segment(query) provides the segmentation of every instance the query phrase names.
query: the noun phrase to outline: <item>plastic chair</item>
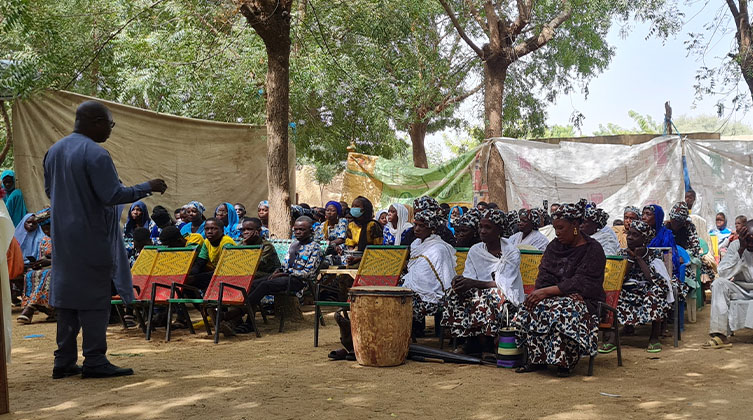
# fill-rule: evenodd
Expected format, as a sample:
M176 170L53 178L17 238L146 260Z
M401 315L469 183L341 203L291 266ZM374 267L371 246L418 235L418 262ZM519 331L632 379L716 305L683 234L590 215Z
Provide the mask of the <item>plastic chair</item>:
M211 306L217 307L216 322L214 336L215 344L219 342L219 327L222 320L222 308L226 306L244 306L248 312L249 317L257 337L262 337L255 323L254 311L247 299L260 261L262 250L260 245L254 246L226 246L223 250L212 278L203 299L174 298L179 289L188 288L185 284L173 283L170 288L170 297L167 301L168 305L168 322L165 340L170 341L171 334L170 323L172 312L173 304L187 304L202 305L201 312L208 335L213 334L206 318L206 309Z
M162 248L158 246L146 246L141 252L131 268L132 279L132 283L134 290L134 296L138 297L143 289L144 290L156 261L157 260L158 250ZM119 296L113 296L111 303L116 309L125 329L128 329L122 309L124 302ZM145 327L140 311L134 311L139 320L139 323L144 329ZM139 304L135 300L133 303Z
M145 287L141 292L139 299L143 301L148 299L149 303L146 336L147 341L151 339L152 322L155 305L167 305L167 302L170 297L170 291L174 283L183 284L188 276L191 267L197 255L197 247L191 246L192 247L174 248L163 248L158 250L158 255L154 267ZM189 323L188 327L192 334L195 333L193 326ZM187 317L187 310L182 309ZM184 287L189 288L186 284Z
M543 256L543 251L525 250L520 250L521 256L521 261L520 268L524 289L524 293L527 295L533 292L538 274L539 265Z
M622 257L616 256L607 256L603 286L606 297L605 302L598 302L597 311L599 318L599 330L612 332L615 336L615 342L617 349L618 366L623 366L619 330L619 321L617 315L617 307L624 279L627 273L628 261ZM589 359L588 376L593 376L594 360L596 356L592 355Z
M399 280L408 255L408 246L390 246L368 245L364 253L354 280L353 287L362 286L396 286ZM315 281L314 288L315 322L314 337L314 346L318 348L319 322L322 306L332 307L349 308L351 303L346 302L318 301L320 283Z

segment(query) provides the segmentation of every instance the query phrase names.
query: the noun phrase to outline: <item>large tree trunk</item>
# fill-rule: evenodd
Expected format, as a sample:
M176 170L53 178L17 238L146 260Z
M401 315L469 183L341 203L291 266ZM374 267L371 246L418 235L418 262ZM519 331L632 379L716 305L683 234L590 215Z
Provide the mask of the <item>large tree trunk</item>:
M412 122L409 127L409 133L412 145L413 162L415 167L422 168L428 168L428 164L424 142L428 124L425 122Z
M503 103L504 85L509 64L500 59L492 59L484 63L485 91L484 97L485 109L485 133L487 138L494 137L501 137L503 134Z
M6 140L2 150L0 153L0 165L2 165L6 158L13 143L13 135L10 118L8 112L6 108L5 101L0 100L0 110L5 126L6 136Z
M289 87L289 60L291 48L290 31L290 12L293 0L240 0L240 12L264 41L268 57L268 70L266 80L267 102L266 108L267 118L267 167L270 234L280 238L290 238L290 206L288 154Z
M288 120L289 98L289 61L290 45L288 37L288 43L281 48L271 48L267 45L268 61L267 88L268 95L267 104L267 169L269 200L270 205L269 228L271 234L281 238L287 238L290 234L290 207L288 153Z

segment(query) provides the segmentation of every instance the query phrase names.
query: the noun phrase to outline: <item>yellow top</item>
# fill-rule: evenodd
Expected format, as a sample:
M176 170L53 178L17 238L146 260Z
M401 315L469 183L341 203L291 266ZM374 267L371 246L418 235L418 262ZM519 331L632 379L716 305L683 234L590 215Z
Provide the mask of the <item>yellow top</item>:
M345 245L350 248L357 248L362 228L354 222L350 222L348 226ZM379 236L375 235L375 231L376 227L374 225L378 222L370 221L367 226L367 245L382 245L383 241L383 238L381 234Z

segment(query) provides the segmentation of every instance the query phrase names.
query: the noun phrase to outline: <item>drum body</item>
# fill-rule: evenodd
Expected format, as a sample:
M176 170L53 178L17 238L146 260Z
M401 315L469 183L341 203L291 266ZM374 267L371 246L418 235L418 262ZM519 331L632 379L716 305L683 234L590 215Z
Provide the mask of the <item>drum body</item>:
M355 354L359 365L384 367L400 365L405 362L409 350L412 324L412 290L401 287L377 286L363 286L350 289L349 293L351 304L351 329Z

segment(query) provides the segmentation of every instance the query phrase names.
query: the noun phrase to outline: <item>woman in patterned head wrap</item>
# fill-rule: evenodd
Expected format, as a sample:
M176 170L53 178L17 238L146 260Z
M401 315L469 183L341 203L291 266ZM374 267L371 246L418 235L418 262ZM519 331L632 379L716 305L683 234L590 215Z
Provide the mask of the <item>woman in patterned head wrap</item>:
M712 268L704 263L701 258L705 253L702 248L700 239L697 230L691 220L688 208L685 202L677 202L672 208L669 214L670 221L664 225L671 231L674 237L676 245L684 249L690 255L690 261L686 261L685 278L684 286L681 291L685 292L689 292L688 296L692 298L696 296L696 290L702 286L695 270L700 266L703 274L707 274L712 281L715 276ZM681 296L686 296L686 294L682 292Z
M518 232L509 237L511 243L521 249L532 249L541 251L545 250L549 243L548 238L537 230L540 226L544 210L539 208L523 209L518 211Z
M651 226L656 230L656 234L648 246L652 248L657 247L667 247L672 249L673 274L677 277L680 265L678 255L675 249L676 245L674 236L671 230L664 226L664 212L661 206L654 204L645 206L642 210L641 220Z
M465 345L465 353L494 352L494 339L501 328L508 326L507 321L514 316L515 308L523 302L524 296L522 280L520 272L520 251L501 235L507 227L506 213L496 209L486 210L478 225L482 242L475 245L469 250L462 276L456 276L452 282L452 289L448 294L445 306L446 314L442 321L442 326L450 329L452 337L472 337Z
M585 215L586 200L561 205L554 214L553 223L557 237L545 250L540 264L534 291L528 295L518 311L514 323L518 330L518 343L528 350L528 363L517 372L528 372L543 369L548 365L558 366L558 376L569 376L571 370L582 356L596 355L598 334L597 302L606 300L603 285L606 260L601 244L579 231L579 227Z
M262 227L268 230L269 212L269 204L268 200L262 200L258 205L257 210L258 218L262 221L263 225Z
M619 244L621 250L627 248L627 233L632 222L633 221L641 219L641 211L638 207L632 206L626 206L623 212L623 226L613 226L612 229L615 233L617 237Z
M481 212L475 208L473 208L464 213L464 214L455 221L455 228L456 246L460 248L469 248L478 243L480 240L478 229L481 216Z
M445 219L440 206L436 200L428 196L422 196L414 201L413 211L414 209L414 216L421 211L426 210L430 210L441 213L444 222ZM456 242L455 236L446 225L446 223L442 223L439 227L436 228L435 233L437 235L446 242L452 246L455 246ZM409 244L413 242L416 237L412 228L405 233L405 244Z
M455 273L456 257L454 248L437 235L436 231L440 226L444 226L444 216L439 207L417 205L413 228L413 232L416 239L410 244L410 258L407 265L407 273L402 277L403 287L409 288L414 291L413 304L413 331L416 337L422 337L425 325L425 317L436 314L440 301L445 295L445 290L449 289Z
M622 251L622 255L628 258L628 272L625 278L617 306L618 320L622 325L632 327L643 324L652 324L647 351L651 353L656 353L661 351L660 337L662 320L669 315L671 304L674 300L671 291L670 277L661 258L661 253L653 253L647 248L647 244L652 240L655 234L655 229L643 221L638 220L631 222L628 234L628 248ZM609 353L617 349L612 334L605 333L604 342L599 349L599 353Z
M203 214L205 210L204 206L201 202L195 201L191 201L186 206L186 218L188 223L181 228L181 234L185 236L192 233L200 234L204 238L204 225L205 219Z
M601 244L606 255L618 255L620 248L619 241L614 231L607 224L609 216L603 209L597 208L595 203L591 203L586 210L585 215L580 227L583 233L591 237Z

